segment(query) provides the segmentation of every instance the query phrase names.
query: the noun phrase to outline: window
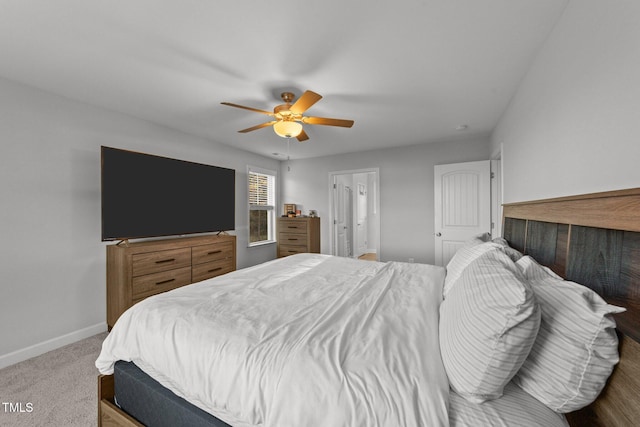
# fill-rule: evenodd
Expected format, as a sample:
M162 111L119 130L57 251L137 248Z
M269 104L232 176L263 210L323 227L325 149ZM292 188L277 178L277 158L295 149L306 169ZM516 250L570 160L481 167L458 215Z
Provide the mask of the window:
M276 172L248 166L248 173L249 216L249 246L267 243L275 242L275 186Z

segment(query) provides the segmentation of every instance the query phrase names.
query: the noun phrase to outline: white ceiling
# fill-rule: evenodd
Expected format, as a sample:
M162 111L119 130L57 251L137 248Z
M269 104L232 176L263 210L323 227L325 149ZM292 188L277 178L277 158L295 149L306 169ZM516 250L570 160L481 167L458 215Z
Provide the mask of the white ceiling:
M0 76L91 104L111 109L273 158L273 153L286 153L287 143L268 127L243 135L236 131L267 121L268 116L220 105L222 100L267 110L280 103L279 93L292 89L297 96L309 88L325 97L307 111L308 115L356 120L352 129L304 125L310 140L302 144L291 143L291 158L302 158L490 134L518 85L569 0L334 0L281 2L258 0L215 1L211 0L1 0L0 5ZM464 132L455 129L461 124L469 126Z

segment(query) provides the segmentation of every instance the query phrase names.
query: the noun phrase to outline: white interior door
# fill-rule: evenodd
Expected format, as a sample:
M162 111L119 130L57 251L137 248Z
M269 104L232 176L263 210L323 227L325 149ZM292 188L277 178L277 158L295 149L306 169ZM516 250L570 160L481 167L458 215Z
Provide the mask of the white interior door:
M336 211L336 220L334 224L336 237L337 253L338 256L345 256L346 248L346 238L345 233L346 229L344 207L345 206L344 199L344 192L345 188L344 184L338 182L334 191L334 195Z
M490 160L482 161L443 165L436 165L434 170L435 218L435 264L440 265L446 265L458 248L471 237L491 230L491 177Z
M336 176L334 180L333 200L334 212L334 235L335 249L333 253L339 256L348 257L352 257L352 218L353 214L352 203L352 189L344 182L346 178Z
M368 202L367 195L367 184L364 182L357 182L356 187L356 228L355 233L356 251L355 256L358 257L367 252L368 246L367 238L368 232L368 219L367 206Z

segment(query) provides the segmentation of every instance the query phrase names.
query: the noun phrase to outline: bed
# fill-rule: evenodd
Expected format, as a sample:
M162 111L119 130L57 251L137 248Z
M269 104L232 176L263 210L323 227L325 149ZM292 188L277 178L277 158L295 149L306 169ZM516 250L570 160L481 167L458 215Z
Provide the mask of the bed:
M141 425L132 415L150 424L176 425L162 409L182 405L205 425L278 425L454 425L631 425L638 415L638 365L637 320L638 264L640 249L640 190L598 194L504 206L504 241L482 242L483 247L509 247L490 251L461 270L419 264L366 262L313 254L287 257L144 300L124 315L114 327L96 364L102 374L99 378L98 425ZM461 315L459 302L472 297L475 306L501 282L530 273L534 279L545 265L544 280L574 280L596 290L608 300L600 303L606 351L615 349L597 369L604 380L617 365L603 393L594 403L579 411L569 411L580 403L543 404L535 395L538 384L525 374L536 369L535 363L527 368L528 354L533 354L545 314L527 285L507 297L522 302L509 327L509 337L499 343L507 357L494 367L496 357L487 358L489 339L480 338L492 328L482 328L466 337L476 324L491 322L487 310ZM482 364L483 376L478 378L464 370L471 364ZM473 295L477 279L487 274L482 295ZM603 379L587 393L599 393ZM508 267L496 273L492 268L496 263ZM618 335L612 331L613 317L618 321ZM597 261L583 262L585 252ZM521 266L508 256L518 254ZM620 343L620 364L617 349L611 340ZM118 381L128 386L118 393ZM495 290L504 298L503 287ZM471 355L471 362L460 354Z

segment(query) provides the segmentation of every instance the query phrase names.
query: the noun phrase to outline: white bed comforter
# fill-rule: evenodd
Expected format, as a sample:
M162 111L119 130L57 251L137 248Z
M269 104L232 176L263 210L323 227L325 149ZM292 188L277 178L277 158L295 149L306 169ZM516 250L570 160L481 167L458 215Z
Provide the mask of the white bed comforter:
M440 267L420 264L367 262L323 255L301 254L269 262L152 297L137 304L122 315L105 341L96 365L102 374L111 374L116 360L132 361L168 389L235 427L254 426L368 426L448 426L449 387L439 352L438 315L445 270Z

